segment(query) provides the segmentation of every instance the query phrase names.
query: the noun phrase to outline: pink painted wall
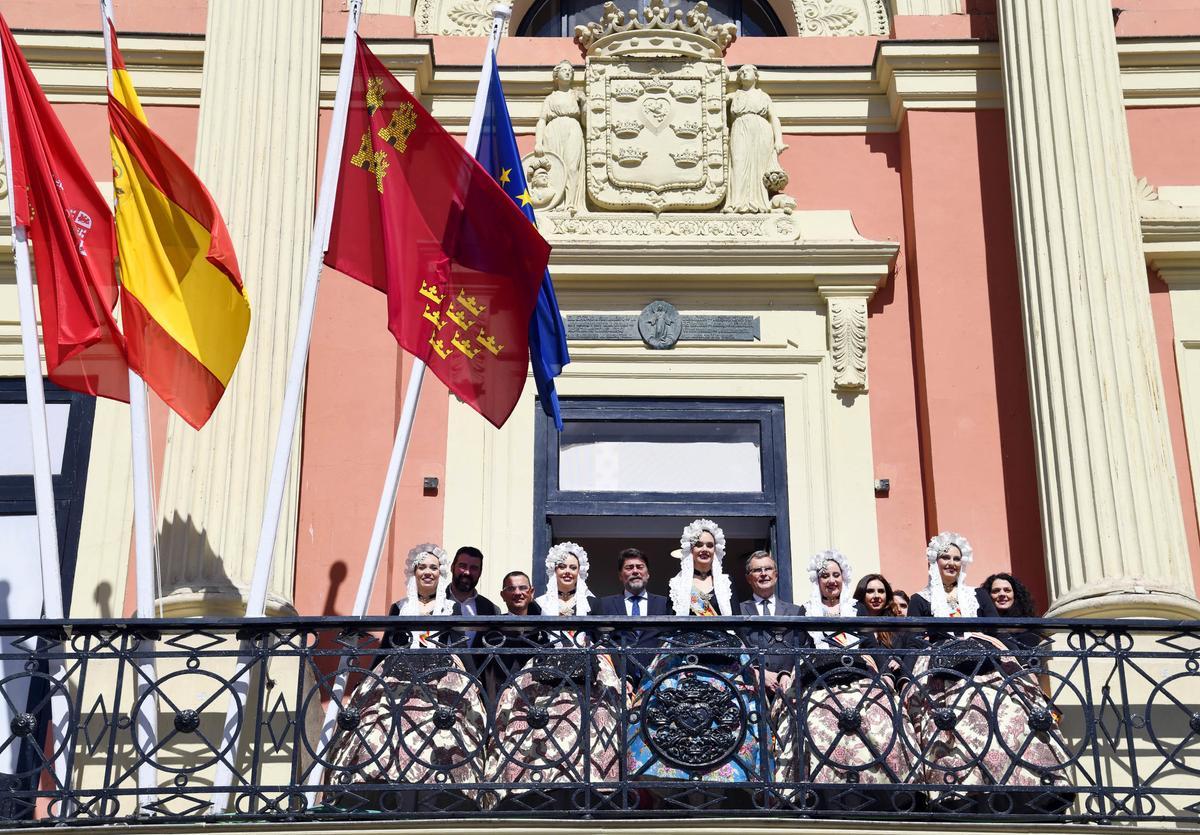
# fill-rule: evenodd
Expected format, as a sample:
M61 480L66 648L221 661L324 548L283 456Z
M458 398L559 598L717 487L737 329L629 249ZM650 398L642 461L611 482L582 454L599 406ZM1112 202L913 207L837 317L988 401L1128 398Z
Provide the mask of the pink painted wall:
M1003 113L995 112L914 112L907 113L901 132L917 395L927 533L953 529L970 538L977 554L970 574L977 582L996 570L1010 570L1027 583L1043 606L1047 603L1036 476L1015 257Z
M781 162L791 174L790 190L801 210L850 209L860 233L869 239L901 241L901 249L893 274L870 302L868 370L875 476L892 480L889 496L876 498L881 564L885 574L903 588L915 590L925 541L922 477L918 448L908 294L907 253L903 242L904 218L900 172L900 139L894 134L863 135L786 135L788 147Z
M131 32L178 33L204 33L207 14L207 0L153 0L149 2L131 2L127 0L114 0L114 15L119 31ZM0 11L12 29L42 29L60 31L99 31L99 3L95 0L0 0Z
M1200 135L1200 107L1129 109L1127 113L1135 177L1145 177L1152 186L1181 185L1200 185L1200 156L1195 151L1195 137ZM1158 341L1160 361L1165 385L1166 404L1171 430L1173 450L1179 482L1193 576L1200 590L1200 529L1196 513L1195 490L1188 461L1188 443L1200 443L1200 439L1187 439L1183 422L1178 375L1173 344L1174 335L1169 298L1165 284L1152 273L1150 279L1151 301Z
M295 608L303 615L350 613L379 498L411 363L387 329L385 296L335 271L326 270L320 286L308 371L303 432L303 454L296 562ZM390 535L374 588L370 612L383 613L391 601L403 596L403 561L410 547L420 542L441 542L444 501L441 494L423 495L423 476L434 476L444 485L448 392L432 375L426 375ZM328 129L329 111L321 113L321 154Z

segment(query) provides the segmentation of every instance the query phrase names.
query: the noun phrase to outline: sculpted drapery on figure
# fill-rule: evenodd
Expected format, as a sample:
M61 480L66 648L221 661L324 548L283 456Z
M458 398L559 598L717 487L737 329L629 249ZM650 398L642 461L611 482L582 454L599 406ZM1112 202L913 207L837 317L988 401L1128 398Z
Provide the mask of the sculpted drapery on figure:
M783 143L782 129L770 96L758 87L758 69L747 63L736 72L737 88L727 99L730 124L729 145L730 174L725 212L744 213L768 212L773 208L786 208L783 204L776 206L772 198L786 186L788 179L779 162L779 155L788 147Z
M548 153L556 156L563 166L563 180L560 206L557 197L546 208L558 207L574 213L585 211L585 169L583 121L585 117L584 96L580 91L572 89L574 69L570 62L563 60L553 70L554 90L545 98L536 127L534 157L543 157Z

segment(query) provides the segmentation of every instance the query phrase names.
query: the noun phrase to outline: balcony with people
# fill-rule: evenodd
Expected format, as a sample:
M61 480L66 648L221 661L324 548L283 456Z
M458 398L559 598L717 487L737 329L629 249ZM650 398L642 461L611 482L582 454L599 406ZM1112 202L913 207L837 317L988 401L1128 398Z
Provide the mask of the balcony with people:
M696 520L682 532L679 569L662 596L650 592L649 560L633 547L615 560L621 593L596 598L589 590L590 556L575 542L554 544L544 561L546 592L535 598L536 581L519 569L503 578L501 608L476 591L482 559L464 548L453 558L435 544L416 546L406 560L407 595L385 617L234 620L10 622L4 624L7 779L0 789L0 817L6 826L135 822L405 820L483 817L680 818L756 815L782 819L926 820L1196 824L1200 796L1194 765L1200 729L1195 685L1200 624L1144 620L1048 620L1033 618L1029 594L1017 578L1001 573L975 589L965 582L972 546L954 533L930 541L928 588L902 596L878 573L856 580L849 558L830 549L808 561L809 597L798 605L780 597L776 560L765 550L750 554L739 568L753 594L735 601L722 529L710 520Z

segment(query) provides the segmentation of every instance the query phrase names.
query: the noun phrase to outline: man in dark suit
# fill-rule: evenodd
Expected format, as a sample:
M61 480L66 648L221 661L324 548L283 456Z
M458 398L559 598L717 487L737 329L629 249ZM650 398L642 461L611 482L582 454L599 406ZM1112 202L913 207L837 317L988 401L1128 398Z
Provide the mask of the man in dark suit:
M670 614L669 598L648 592L647 587L650 574L645 554L637 548L627 548L620 552L618 567L619 576L623 589L622 593L603 597L599 601L599 614L603 616L665 616ZM657 632L653 630L622 630L613 631L609 641L616 645L643 647L657 647ZM625 677L628 682L637 683L645 669L653 659L653 654L637 654L626 657Z
M485 597L476 593L476 589L481 576L484 556L478 548L471 546L463 546L458 549L451 564L451 582L448 590L451 598L455 601L452 614L464 616L492 616L502 614L497 605Z
M769 552L760 550L750 554L745 563L746 577L753 593L751 599L742 602L739 609L742 615L764 617L799 617L802 608L791 602L782 599L777 595L778 569L775 559ZM745 638L750 645L764 650L797 648L812 645L811 638L806 631L794 629L762 628L749 630ZM788 679L794 675L798 659L793 652L766 654L764 674L766 687L772 691L786 686Z

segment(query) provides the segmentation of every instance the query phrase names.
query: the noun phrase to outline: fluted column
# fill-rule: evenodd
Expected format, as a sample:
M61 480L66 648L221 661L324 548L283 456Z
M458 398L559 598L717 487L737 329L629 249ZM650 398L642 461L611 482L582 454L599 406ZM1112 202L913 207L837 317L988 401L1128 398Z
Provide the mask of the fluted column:
M1046 555L1053 615L1194 615L1199 612L1186 546L1180 495L1173 463L1133 182L1130 148L1120 82L1111 4L1106 0L998 0L1015 227Z
M167 610L179 615L241 613L250 580L299 301L303 269L310 238L315 187L321 0L209 0L196 167L228 222L251 303L252 319L247 345L229 389L208 425L198 433L173 417L169 426L160 504L163 523L161 542L163 585ZM277 544L268 610L278 612L292 601L298 490L298 456L295 452Z

